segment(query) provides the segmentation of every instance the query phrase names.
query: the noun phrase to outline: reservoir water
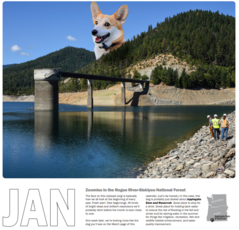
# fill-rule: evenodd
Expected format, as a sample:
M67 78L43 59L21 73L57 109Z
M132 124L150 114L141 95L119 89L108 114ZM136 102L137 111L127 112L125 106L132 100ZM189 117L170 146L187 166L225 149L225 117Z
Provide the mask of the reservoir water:
M158 157L162 156L176 146L176 141L181 142L193 135L202 125L207 125L206 115L212 115L216 113L220 116L224 113L229 113L235 110L235 106L156 106L134 107L94 107L94 111L88 111L86 107L60 104L60 108L59 112L37 112L33 110L28 110L29 107L34 107L34 103L26 102L3 102L3 174L4 178L129 178L136 177L139 173L138 168L146 166L151 161Z

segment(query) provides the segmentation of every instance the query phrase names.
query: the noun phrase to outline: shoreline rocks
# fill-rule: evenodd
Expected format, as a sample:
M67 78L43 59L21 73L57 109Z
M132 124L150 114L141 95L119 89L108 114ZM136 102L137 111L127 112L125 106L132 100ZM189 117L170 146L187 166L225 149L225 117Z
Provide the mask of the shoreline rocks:
M193 135L190 139L178 144L177 148L173 149L165 156L157 158L153 162L149 163L145 171L136 178L231 178L235 177L235 165L236 155L235 144L236 140L235 135L235 111L227 116L231 123L228 132L227 141L223 140L214 140L211 136L208 126L204 126Z
M180 101L170 100L163 99L156 97L154 97L150 95L149 96L151 100L154 105L180 105L181 103Z

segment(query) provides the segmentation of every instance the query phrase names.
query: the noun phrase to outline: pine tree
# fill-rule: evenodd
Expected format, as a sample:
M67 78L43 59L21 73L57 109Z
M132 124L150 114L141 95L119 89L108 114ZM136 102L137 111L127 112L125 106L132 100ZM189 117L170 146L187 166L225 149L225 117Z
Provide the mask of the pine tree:
M159 67L156 67L152 72L152 83L155 85L159 84L161 81L160 80L158 70L159 72Z

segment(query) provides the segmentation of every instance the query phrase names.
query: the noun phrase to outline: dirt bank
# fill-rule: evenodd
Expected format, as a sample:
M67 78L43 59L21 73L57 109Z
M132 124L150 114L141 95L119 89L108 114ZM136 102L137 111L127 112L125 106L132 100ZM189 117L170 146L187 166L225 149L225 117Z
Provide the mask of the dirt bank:
M165 99L165 101L172 100L170 101L175 101L175 104L188 105L200 105L223 104L235 104L235 88L217 89L207 89L203 88L199 89L185 89L177 88L173 86L167 86L162 83L159 85L157 85L153 87L150 87L149 94L153 97L159 98L162 102L161 101L161 105ZM153 104L157 104L157 102Z
M173 86L167 86L163 84L158 85L154 86L155 85L150 84L150 89L146 92L140 92L141 90L137 87L131 88L130 83L125 87L129 87L126 91L126 100L127 106L137 105L139 106L152 105L203 105L222 104L226 104L235 105L235 88L223 89L218 90L214 89L196 89L192 90L186 89L180 89ZM120 83L116 85L109 88L110 89L94 91L93 95L94 101L94 105L99 106L116 106L121 105L121 88ZM76 92L72 93L59 93L59 103L65 104L80 105L87 105L87 92ZM3 95L3 101L6 102L14 101L25 102L34 102L34 95L26 96L11 96Z
M34 102L34 95L22 96L15 96L3 95L2 100L3 98L3 102Z

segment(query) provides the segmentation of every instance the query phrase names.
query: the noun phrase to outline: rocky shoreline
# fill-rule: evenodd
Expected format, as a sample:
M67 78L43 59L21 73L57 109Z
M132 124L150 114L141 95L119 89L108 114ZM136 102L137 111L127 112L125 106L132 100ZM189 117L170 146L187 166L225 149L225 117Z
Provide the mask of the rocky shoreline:
M4 103L5 102L34 102L34 100L35 96L33 95L23 95L19 96L11 95L3 95L2 99Z
M208 89L204 88L186 89L177 88L174 86L168 86L162 83L158 85L153 85L151 82L148 92L141 93L143 90L140 85L136 85L132 87L132 83L126 83L126 89L125 93L127 104L127 106L134 105L143 106L154 105L158 106L163 105L227 105L235 105L235 88ZM121 86L119 83L104 90L94 90L93 99L94 97L94 105L101 106L121 106ZM81 92L75 92L59 93L59 103L65 104L78 105L84 106L87 105L88 94L86 90ZM17 96L3 95L3 102L34 102L34 95L27 95Z
M236 140L235 133L235 111L227 116L231 122L228 133L228 140L214 140L211 136L208 126L204 126L199 130L188 140L181 143L177 143L177 148L173 149L166 155L160 158L156 158L153 162L149 163L145 171L140 174L137 178L235 178L235 162L236 158L235 153L235 144ZM141 172L142 168L139 169Z

